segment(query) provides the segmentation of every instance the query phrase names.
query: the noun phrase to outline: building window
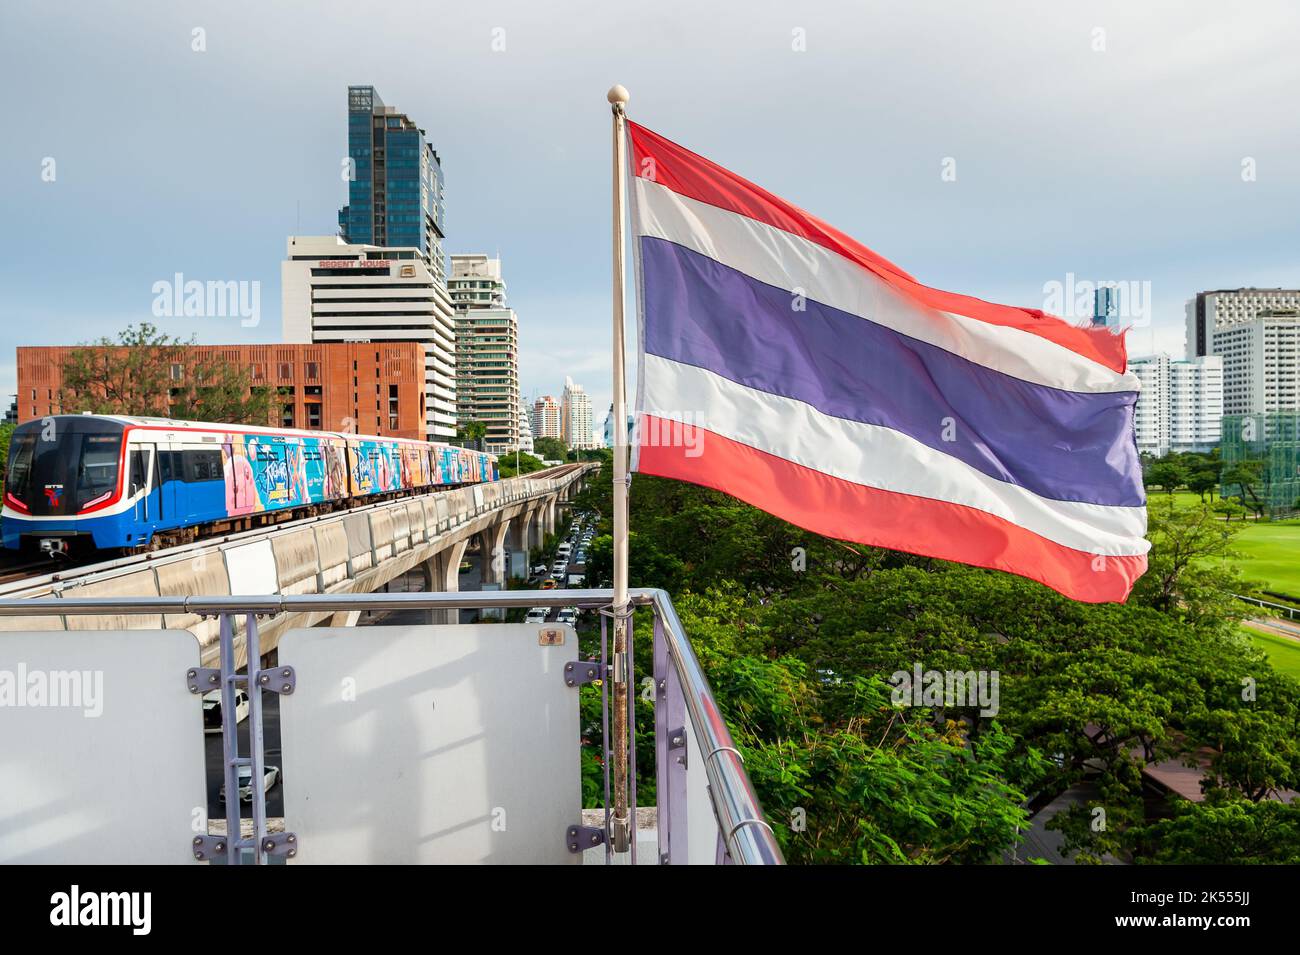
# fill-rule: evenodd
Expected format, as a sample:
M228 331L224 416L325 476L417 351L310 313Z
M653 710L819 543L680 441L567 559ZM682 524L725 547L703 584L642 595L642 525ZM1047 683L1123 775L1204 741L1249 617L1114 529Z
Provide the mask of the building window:
M294 405L291 403L282 406L281 426L287 428L291 428L295 427L295 413Z
M319 363L315 362L307 362L305 365L305 376L307 380L312 381L319 379Z
M170 367L170 376L171 380L176 381L182 380L183 374L183 366L178 363L172 363Z
M292 362L280 362L278 365L278 376L280 380L291 380L293 376Z

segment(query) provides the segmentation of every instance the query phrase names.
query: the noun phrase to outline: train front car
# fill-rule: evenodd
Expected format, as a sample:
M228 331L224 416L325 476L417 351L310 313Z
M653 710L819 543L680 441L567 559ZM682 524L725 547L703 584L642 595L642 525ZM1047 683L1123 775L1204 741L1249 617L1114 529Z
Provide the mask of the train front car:
M12 433L0 525L5 549L41 551L52 556L66 556L75 551L123 546L123 526L134 519L134 498L145 490L130 483L123 451L126 423L113 418L87 415L64 415L35 420L18 426Z

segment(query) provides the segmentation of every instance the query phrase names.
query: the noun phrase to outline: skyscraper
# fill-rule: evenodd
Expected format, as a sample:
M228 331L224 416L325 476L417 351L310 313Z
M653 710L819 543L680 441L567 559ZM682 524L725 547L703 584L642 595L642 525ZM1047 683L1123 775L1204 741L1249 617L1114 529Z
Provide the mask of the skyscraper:
M451 275L448 282L449 292L456 310L456 333L457 417L459 422L479 421L486 425L485 449L496 453L512 450L519 446L521 435L517 315L506 304L505 284L502 278L500 260L481 254L451 255Z
M563 439L571 449L589 449L595 446L593 439L591 402L583 387L566 376L564 389L561 400L561 427Z
M349 86L348 91L348 152L352 171L348 204L339 210L340 234L347 243L417 249L425 258L438 280L445 281L442 241L445 236L443 174L438 154L426 140L426 133L405 114L385 105L372 86Z
M532 418L535 438L551 438L562 439L560 403L552 396L546 395L540 397L534 402Z
M1094 310L1092 324L1101 327L1118 328L1119 324L1118 303L1115 287L1103 286L1096 289L1094 293Z

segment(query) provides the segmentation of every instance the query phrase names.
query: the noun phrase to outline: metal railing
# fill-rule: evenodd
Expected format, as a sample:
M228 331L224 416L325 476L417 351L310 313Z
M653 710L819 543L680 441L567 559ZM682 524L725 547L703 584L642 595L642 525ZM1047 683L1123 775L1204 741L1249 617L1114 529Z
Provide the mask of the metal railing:
M668 594L660 589L631 589L628 594L633 607L650 607L654 616L654 667L660 863L685 863L686 763L675 751L682 748L688 727L674 725L673 715L684 710L701 752L686 758L702 760L718 831L717 862L745 864L783 864L784 860L702 668ZM260 769L260 704L251 706L252 755L239 756L229 696L237 685L248 685L250 700L261 695L253 674L257 670L256 617L281 613L424 610L430 611L490 608L575 607L609 612L614 592L606 589L562 590L473 591L469 592L81 598L0 599L0 617L58 615L133 614L189 614L221 618L222 677L225 754L225 782L230 788L238 765L251 764L256 780ZM230 799L227 845L220 846L230 861L238 863L237 849L253 848L256 861L264 862L265 814L259 786L254 785L254 838L239 841L238 799ZM238 676L234 668L234 616L245 615L250 674ZM606 757L610 752L610 739L605 734ZM600 662L608 679L608 660ZM636 677L630 671L626 676L632 686Z
M1245 595L1233 594L1232 596L1241 601L1255 605L1265 609L1283 612L1291 619L1295 619L1296 615L1300 612L1296 607L1264 600L1260 598Z

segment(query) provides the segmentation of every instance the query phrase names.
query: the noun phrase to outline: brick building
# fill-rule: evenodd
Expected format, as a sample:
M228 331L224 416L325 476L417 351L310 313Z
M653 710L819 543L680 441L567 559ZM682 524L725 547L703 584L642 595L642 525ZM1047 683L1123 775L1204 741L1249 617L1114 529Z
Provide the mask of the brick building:
M343 431L421 439L425 437L425 351L418 342L366 343L341 343L242 345L197 345L180 348L182 359L172 364L171 375L181 381L186 373L186 355L193 354L195 363L218 358L250 370L251 384L275 387L281 394L273 400L273 424L310 430ZM18 347L17 352L17 409L19 422L76 410L62 407L62 366L68 354L81 346ZM174 409L175 418L188 418L184 408Z

